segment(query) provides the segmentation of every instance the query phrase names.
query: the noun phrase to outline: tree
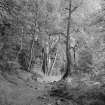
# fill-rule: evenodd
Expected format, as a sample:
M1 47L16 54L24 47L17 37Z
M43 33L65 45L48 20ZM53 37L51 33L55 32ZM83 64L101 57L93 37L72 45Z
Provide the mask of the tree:
M75 32L76 34L76 30L78 32L76 28L75 30L75 26L79 26L75 23L77 22L74 22L72 18L72 14L76 11L81 4L81 1L77 2L80 4L75 6L74 3L75 5L77 1L74 2L71 0L69 0L69 8L64 8L69 11L69 15L67 19L68 19L67 28L66 42L66 60L67 60L66 64L65 68L66 66L65 71L65 72L63 76L63 79L66 79L71 73L71 68L72 64L71 59L71 52L70 51L72 47L71 44L71 37L73 36L69 35ZM74 59L75 57L75 49L74 51ZM73 6L72 4L73 3Z
M16 18L18 14L19 15L20 14L21 6L20 6L16 4L18 3L13 0L3 0L5 1L0 1L0 27L1 25L0 30L1 30L0 33L0 37L1 35L0 41L2 44L2 46L0 50L1 50L0 53L1 51L0 55L1 57L0 61L1 59L1 63L0 66L2 71L3 69L3 72L8 71L12 71L12 66L16 63L11 62L15 60L16 54L19 48L19 45L15 42L16 40L15 41L12 39L17 37L17 30L19 29L18 26L20 24L16 25L17 20L16 22Z
M69 49L69 38L70 28L71 14L71 0L69 2L69 14L68 21L67 30L66 43L66 56L67 60L66 65L66 71L63 77L64 80L68 75L69 75L71 68L70 69L71 65L71 55Z

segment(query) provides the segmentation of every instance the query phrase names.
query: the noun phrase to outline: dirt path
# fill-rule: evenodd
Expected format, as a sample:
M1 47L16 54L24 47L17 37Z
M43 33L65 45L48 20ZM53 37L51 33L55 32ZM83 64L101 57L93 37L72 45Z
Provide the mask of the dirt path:
M47 95L47 88L48 88L47 84L44 84L36 82L35 81L31 83L27 82L27 83L22 80L16 79L17 78L12 79L16 82L16 84L8 82L8 81L2 78L0 80L0 105L48 105L48 100L45 95L46 93Z

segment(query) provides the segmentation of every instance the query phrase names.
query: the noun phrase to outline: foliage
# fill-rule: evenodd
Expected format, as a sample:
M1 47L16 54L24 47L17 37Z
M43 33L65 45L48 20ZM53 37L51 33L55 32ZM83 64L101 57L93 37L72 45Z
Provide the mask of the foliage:
M57 50L62 59L62 65L58 59L54 66L58 65L62 66L63 65L66 59L66 54L60 54L61 53L66 52L66 43L65 45L66 39L67 29L68 9L68 0L57 0L59 1L53 0L21 0L1 0L0 3L0 62L0 69L4 71L9 67L11 71L11 64L13 64L9 62L17 62L14 64L20 64L23 69L28 70L28 66L33 63L34 64L37 57L41 57L42 52L42 48L46 47L46 42L51 42L49 39L49 35L53 35L54 36L56 40L56 36L61 36L59 45L55 46ZM88 71L88 69L92 69L91 66L94 65L99 69L105 69L103 68L105 67L100 65L104 65L104 47L105 49L104 40L104 28L104 23L105 18L104 7L104 2L102 2L101 7L102 5L102 10L97 10L95 6L98 2L93 3L89 0L89 4L87 4L87 2L83 0L72 0L71 9L71 18L70 25L68 28L70 31L69 36L73 37L77 42L78 44L76 51L75 50L76 56L76 62L78 62L78 65L81 71ZM89 6L94 4L94 8L90 8ZM72 41L70 39L69 44L73 45L72 44ZM37 37L38 41L34 42ZM63 49L64 51L61 50ZM71 59L73 58L72 56ZM29 61L32 60L31 62Z
M11 71L11 63L9 63L9 61L13 61L15 58L16 54L18 50L19 45L13 42L15 41L12 39L14 36L14 34L16 31L17 26L14 30L14 26L15 24L13 22L12 15L14 15L9 12L13 12L12 10L16 7L18 8L17 4L16 6L14 1L7 0L7 1L5 0L3 1L0 2L1 7L0 7L2 11L1 12L0 10L1 14L0 20L1 18L0 25L0 31L1 29L0 34L0 38L1 36L0 41L1 45L0 54L0 61L1 59L0 69L5 72L5 70L7 70ZM12 4L14 4L14 5L13 7Z
M93 59L92 54L89 50L90 49L84 49L80 51L79 56L78 65L81 71L82 70L84 72L86 72L90 71L93 63L93 61L92 57Z
M42 11L40 7L39 9L39 5L38 3L37 5L37 0L35 1L30 1L28 2L24 0L23 1L13 0L5 0L0 2L1 7L0 7L2 11L0 11L1 15L1 19L0 23L1 27L0 26L1 38L1 57L1 61L5 62L6 64L5 66L5 64L1 62L1 70L4 70L4 71L8 69L9 69L8 66L6 65L9 65L8 62L15 62L20 63L20 64L23 68L27 69L29 64L29 61L31 54L30 50L33 42L33 35L37 36L37 33L41 39L41 36L39 35L43 34L38 30L44 25L42 23L45 21L43 17ZM40 52L37 53L38 55L33 55L36 57L40 55L41 52L41 50L40 51L41 45L37 44L42 42L38 38L38 42L39 43L35 43L35 48L33 51L34 54L36 54L36 52L38 49ZM23 49L25 52L25 54L23 54ZM18 59L19 62L17 62L17 57ZM3 69L3 67L7 67L6 69L5 68ZM38 12L35 10L38 9ZM38 1L39 4L40 2L41 1ZM25 60L28 59L28 61ZM12 70L11 66L10 68ZM37 21L37 25L36 23ZM32 59L34 60L36 59ZM26 53L27 52L29 53Z

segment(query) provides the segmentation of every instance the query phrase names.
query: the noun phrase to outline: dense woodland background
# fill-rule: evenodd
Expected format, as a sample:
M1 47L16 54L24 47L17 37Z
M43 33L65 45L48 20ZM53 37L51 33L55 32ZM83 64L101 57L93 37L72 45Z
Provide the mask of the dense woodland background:
M0 0L0 71L1 75L10 74L15 74L21 71L28 72L34 74L35 79L35 73L41 72L40 75L42 74L46 77L61 76L61 81L63 81L64 86L68 83L65 84L65 80L71 81L74 76L77 80L85 76L87 80L96 82L96 81L102 84L102 87L105 83L105 0ZM54 94L58 92L57 96L59 96L58 90L54 91L50 94L56 95ZM84 105L81 102L76 102L80 105ZM85 105L95 105L97 104L89 104L89 103ZM97 105L105 105L101 103ZM64 87L60 90L65 90ZM59 102L55 105L60 105ZM105 96L104 97L105 100Z
M48 65L53 65L53 61L56 55L56 53L58 53L57 57L57 61L55 61L55 66L57 62L58 64L58 69L62 67L67 63L66 60L66 47L67 39L68 39L69 52L71 53L71 64L69 64L74 71L87 72L94 72L94 73L103 71L104 73L104 60L105 62L104 55L104 42L105 37L104 28L104 1L98 0L91 1L79 0L80 1L74 0L72 1L71 5L70 20L69 18L70 23L69 30L69 37L67 38L67 34L69 11L69 0L57 0L59 1L52 0L54 1L46 0L29 0L31 1L25 0L1 0L0 3L0 36L1 34L0 41L0 68L2 72L9 71L15 71L15 69L22 69L27 71L31 71L31 68L32 70L34 64L40 61L41 65L43 61L43 52L47 53L51 62L47 61ZM45 51L42 50L45 49Z

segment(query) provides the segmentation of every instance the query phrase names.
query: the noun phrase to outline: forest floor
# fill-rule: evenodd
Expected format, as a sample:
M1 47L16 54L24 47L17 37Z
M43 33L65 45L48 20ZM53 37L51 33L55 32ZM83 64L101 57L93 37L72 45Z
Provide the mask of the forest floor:
M0 105L105 105L105 104L103 101L105 98L105 93L101 95L101 93L105 92L105 90L101 88L100 90L101 85L100 82L86 80L85 84L79 82L78 79L79 78L69 78L66 83L66 85L65 86L65 82L54 82L53 78L54 79L59 81L60 77L50 77L43 78L39 76L40 80L32 79L32 75L31 73L23 72L21 71L18 75L16 74L12 74L8 75L6 72L3 76L1 74L0 77ZM89 102L91 103L90 97L94 98L92 97L99 98L103 98L103 100L99 104L82 104L80 99L86 100L86 102L88 102L87 100L89 97ZM94 103L101 100L100 99L98 100L94 99ZM85 81L86 78L82 78L81 82L82 81ZM93 91L95 92L90 95L90 91L94 92ZM53 80L52 83L50 83L50 79L51 80ZM87 93L89 93L90 98L89 96L88 98ZM77 103L73 103L75 102L75 100ZM77 101L76 100L80 100L80 101ZM102 90L101 91L101 92L98 91ZM48 79L49 81L47 81ZM74 102L72 102L73 100ZM92 95L93 94L95 95Z
M28 73L22 73L20 77L17 77L19 76L13 74L13 75L4 74L6 75L4 77L0 75L0 105L48 105L48 100L46 100L46 96L48 88L49 88L48 84L44 83L40 83L36 81L32 80L25 79L30 77L27 75L31 75Z

